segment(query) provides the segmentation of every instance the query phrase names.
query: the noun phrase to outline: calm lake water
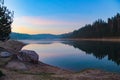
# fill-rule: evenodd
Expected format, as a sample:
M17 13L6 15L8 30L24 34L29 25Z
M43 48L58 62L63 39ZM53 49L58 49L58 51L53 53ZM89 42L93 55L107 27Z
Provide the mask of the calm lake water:
M22 48L24 49L33 50L37 52L39 55L39 60L43 62L54 66L61 67L61 68L75 71L79 71L83 69L90 68L100 69L112 72L120 72L120 43L114 42L103 42L81 41L32 41L24 40L23 42L27 43L31 43Z

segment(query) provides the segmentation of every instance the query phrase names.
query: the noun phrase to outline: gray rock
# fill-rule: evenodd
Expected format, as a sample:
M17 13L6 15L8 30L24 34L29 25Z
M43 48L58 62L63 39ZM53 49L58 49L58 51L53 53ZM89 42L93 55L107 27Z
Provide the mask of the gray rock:
M39 57L39 56L35 51L29 50L22 50L22 52L21 50L17 56L19 60L26 62L38 63Z
M1 52L0 55L1 58L7 58L11 56L12 54L8 52L4 51L5 52Z
M0 66L3 66L7 64L12 58L12 53L11 53L5 49L0 47Z

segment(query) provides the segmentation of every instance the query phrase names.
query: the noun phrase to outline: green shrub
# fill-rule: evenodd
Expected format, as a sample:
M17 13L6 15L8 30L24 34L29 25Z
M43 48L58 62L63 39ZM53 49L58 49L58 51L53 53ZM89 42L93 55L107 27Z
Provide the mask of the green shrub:
M5 73L4 75L2 71L0 71L0 77L5 76Z

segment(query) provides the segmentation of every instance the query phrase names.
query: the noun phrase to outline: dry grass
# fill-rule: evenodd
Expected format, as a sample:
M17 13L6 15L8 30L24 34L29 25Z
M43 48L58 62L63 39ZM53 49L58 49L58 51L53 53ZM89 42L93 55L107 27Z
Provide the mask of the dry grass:
M55 75L52 73L41 73L37 74L39 73L35 74L37 73L33 73L18 71L14 71L3 69L0 70L7 76L2 77L0 80L65 80L62 78L53 77L50 75Z
M44 73L34 73L27 71L16 71L4 69L1 69L2 72L6 74L6 76L5 76L1 79L0 80L119 80L120 78L120 74L115 74L99 70L91 69L92 70L88 69L81 72L66 74L68 73L62 74L47 73L43 72Z

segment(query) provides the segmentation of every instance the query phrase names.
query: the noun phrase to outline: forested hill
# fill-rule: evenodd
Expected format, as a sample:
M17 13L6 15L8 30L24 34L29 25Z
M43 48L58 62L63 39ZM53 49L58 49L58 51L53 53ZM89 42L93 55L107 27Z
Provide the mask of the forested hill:
M111 18L108 18L107 22L106 22L101 19L99 19L92 24L88 24L84 26L78 30L76 30L72 32L64 34L59 35L45 34L30 35L28 34L15 33L11 33L11 39L52 39L67 38L117 38L119 37L120 39L120 14L118 13L117 15Z
M101 19L99 19L92 24L88 24L78 30L72 31L74 32L67 33L62 35L64 39L65 38L102 38L113 37L111 38L116 37L114 38L119 37L120 37L120 14L118 13L117 15L111 18L108 18L107 22L106 22Z

